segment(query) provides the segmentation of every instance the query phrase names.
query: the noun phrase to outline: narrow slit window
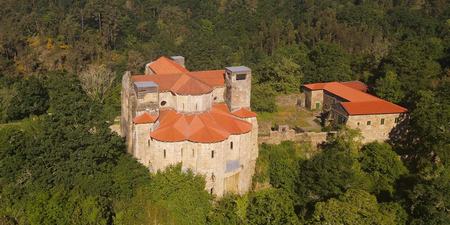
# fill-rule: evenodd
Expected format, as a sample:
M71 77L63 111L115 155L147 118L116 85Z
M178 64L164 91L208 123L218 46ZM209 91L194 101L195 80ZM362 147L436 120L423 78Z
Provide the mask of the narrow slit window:
M230 149L233 149L233 142L230 142Z
M163 153L163 157L166 158L166 150L164 148Z
M214 158L215 151L213 149L211 152L211 158Z
M181 157L183 157L183 148L181 148Z
M192 151L192 157L195 157L195 152L193 148Z

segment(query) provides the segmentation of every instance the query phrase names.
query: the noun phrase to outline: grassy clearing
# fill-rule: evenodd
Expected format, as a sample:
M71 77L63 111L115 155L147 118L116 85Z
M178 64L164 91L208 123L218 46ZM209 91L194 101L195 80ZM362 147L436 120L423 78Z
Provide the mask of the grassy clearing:
M26 118L22 120L16 121L0 124L0 131L3 129L9 129L13 128L31 132L35 131L37 128L39 119L41 119L37 116L33 116L35 117L27 118Z
M314 117L313 112L307 110L301 109L295 106L278 106L278 111L271 113L263 112L258 114L257 118L260 125L260 135L268 135L269 132L272 126L277 125L283 125L287 124L289 127L294 128L299 127L311 131L321 131L320 126L316 124L311 124Z

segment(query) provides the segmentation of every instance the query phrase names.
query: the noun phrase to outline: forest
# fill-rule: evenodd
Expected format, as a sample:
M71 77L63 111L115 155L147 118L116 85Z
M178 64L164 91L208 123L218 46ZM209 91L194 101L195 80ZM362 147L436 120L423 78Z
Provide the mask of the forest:
M0 165L0 224L114 224L221 225L244 224L252 225L307 224L380 224L450 225L450 3L445 0L193 0L79 0L1 0L0 5ZM368 84L371 93L408 108L408 117L398 137L385 143L360 144L358 131L342 128L313 155L306 154L313 147L304 143L283 142L279 145L261 145L252 191L243 196L231 195L218 199L204 190L205 180L191 171L182 172L180 164L152 174L127 153L124 140L108 129L120 112L120 83L123 72L142 73L145 64L161 55L183 55L190 70L219 69L232 65L245 65L252 68L252 109L257 112L276 112L275 96L299 92L302 83L359 80ZM108 75L108 80L95 90L87 84L85 77L94 77L96 70Z

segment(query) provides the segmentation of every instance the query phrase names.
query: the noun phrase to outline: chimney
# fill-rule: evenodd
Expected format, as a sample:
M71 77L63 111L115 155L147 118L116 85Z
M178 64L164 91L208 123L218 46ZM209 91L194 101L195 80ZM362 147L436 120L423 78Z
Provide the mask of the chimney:
M171 56L170 58L177 63L182 66L185 67L185 58L182 56Z

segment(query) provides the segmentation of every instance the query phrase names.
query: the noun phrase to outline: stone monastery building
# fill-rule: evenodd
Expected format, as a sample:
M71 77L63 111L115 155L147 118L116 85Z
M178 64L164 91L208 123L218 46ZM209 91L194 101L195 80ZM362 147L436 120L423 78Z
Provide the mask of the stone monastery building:
M305 94L305 107L311 110L321 110L332 124L343 124L353 129L359 129L363 137L363 142L380 141L384 141L388 139L393 128L397 125L403 114L407 112L407 109L387 101L366 93L367 87L364 83L357 81L352 81L348 82L339 82L317 83L303 85L302 88Z
M258 154L258 147L257 143L258 127L256 114L250 110L251 70L245 66L227 67L223 70L196 71L192 72L186 69L184 65L184 58L179 56L169 58L161 57L147 64L145 68L145 75L130 75L129 71L122 78L122 102L121 133L126 139L129 152L133 155L152 172L163 169L170 165L181 163L183 170L190 169L194 172L205 176L206 184L206 189L212 193L221 196L225 193L230 192L242 194L249 190Z

